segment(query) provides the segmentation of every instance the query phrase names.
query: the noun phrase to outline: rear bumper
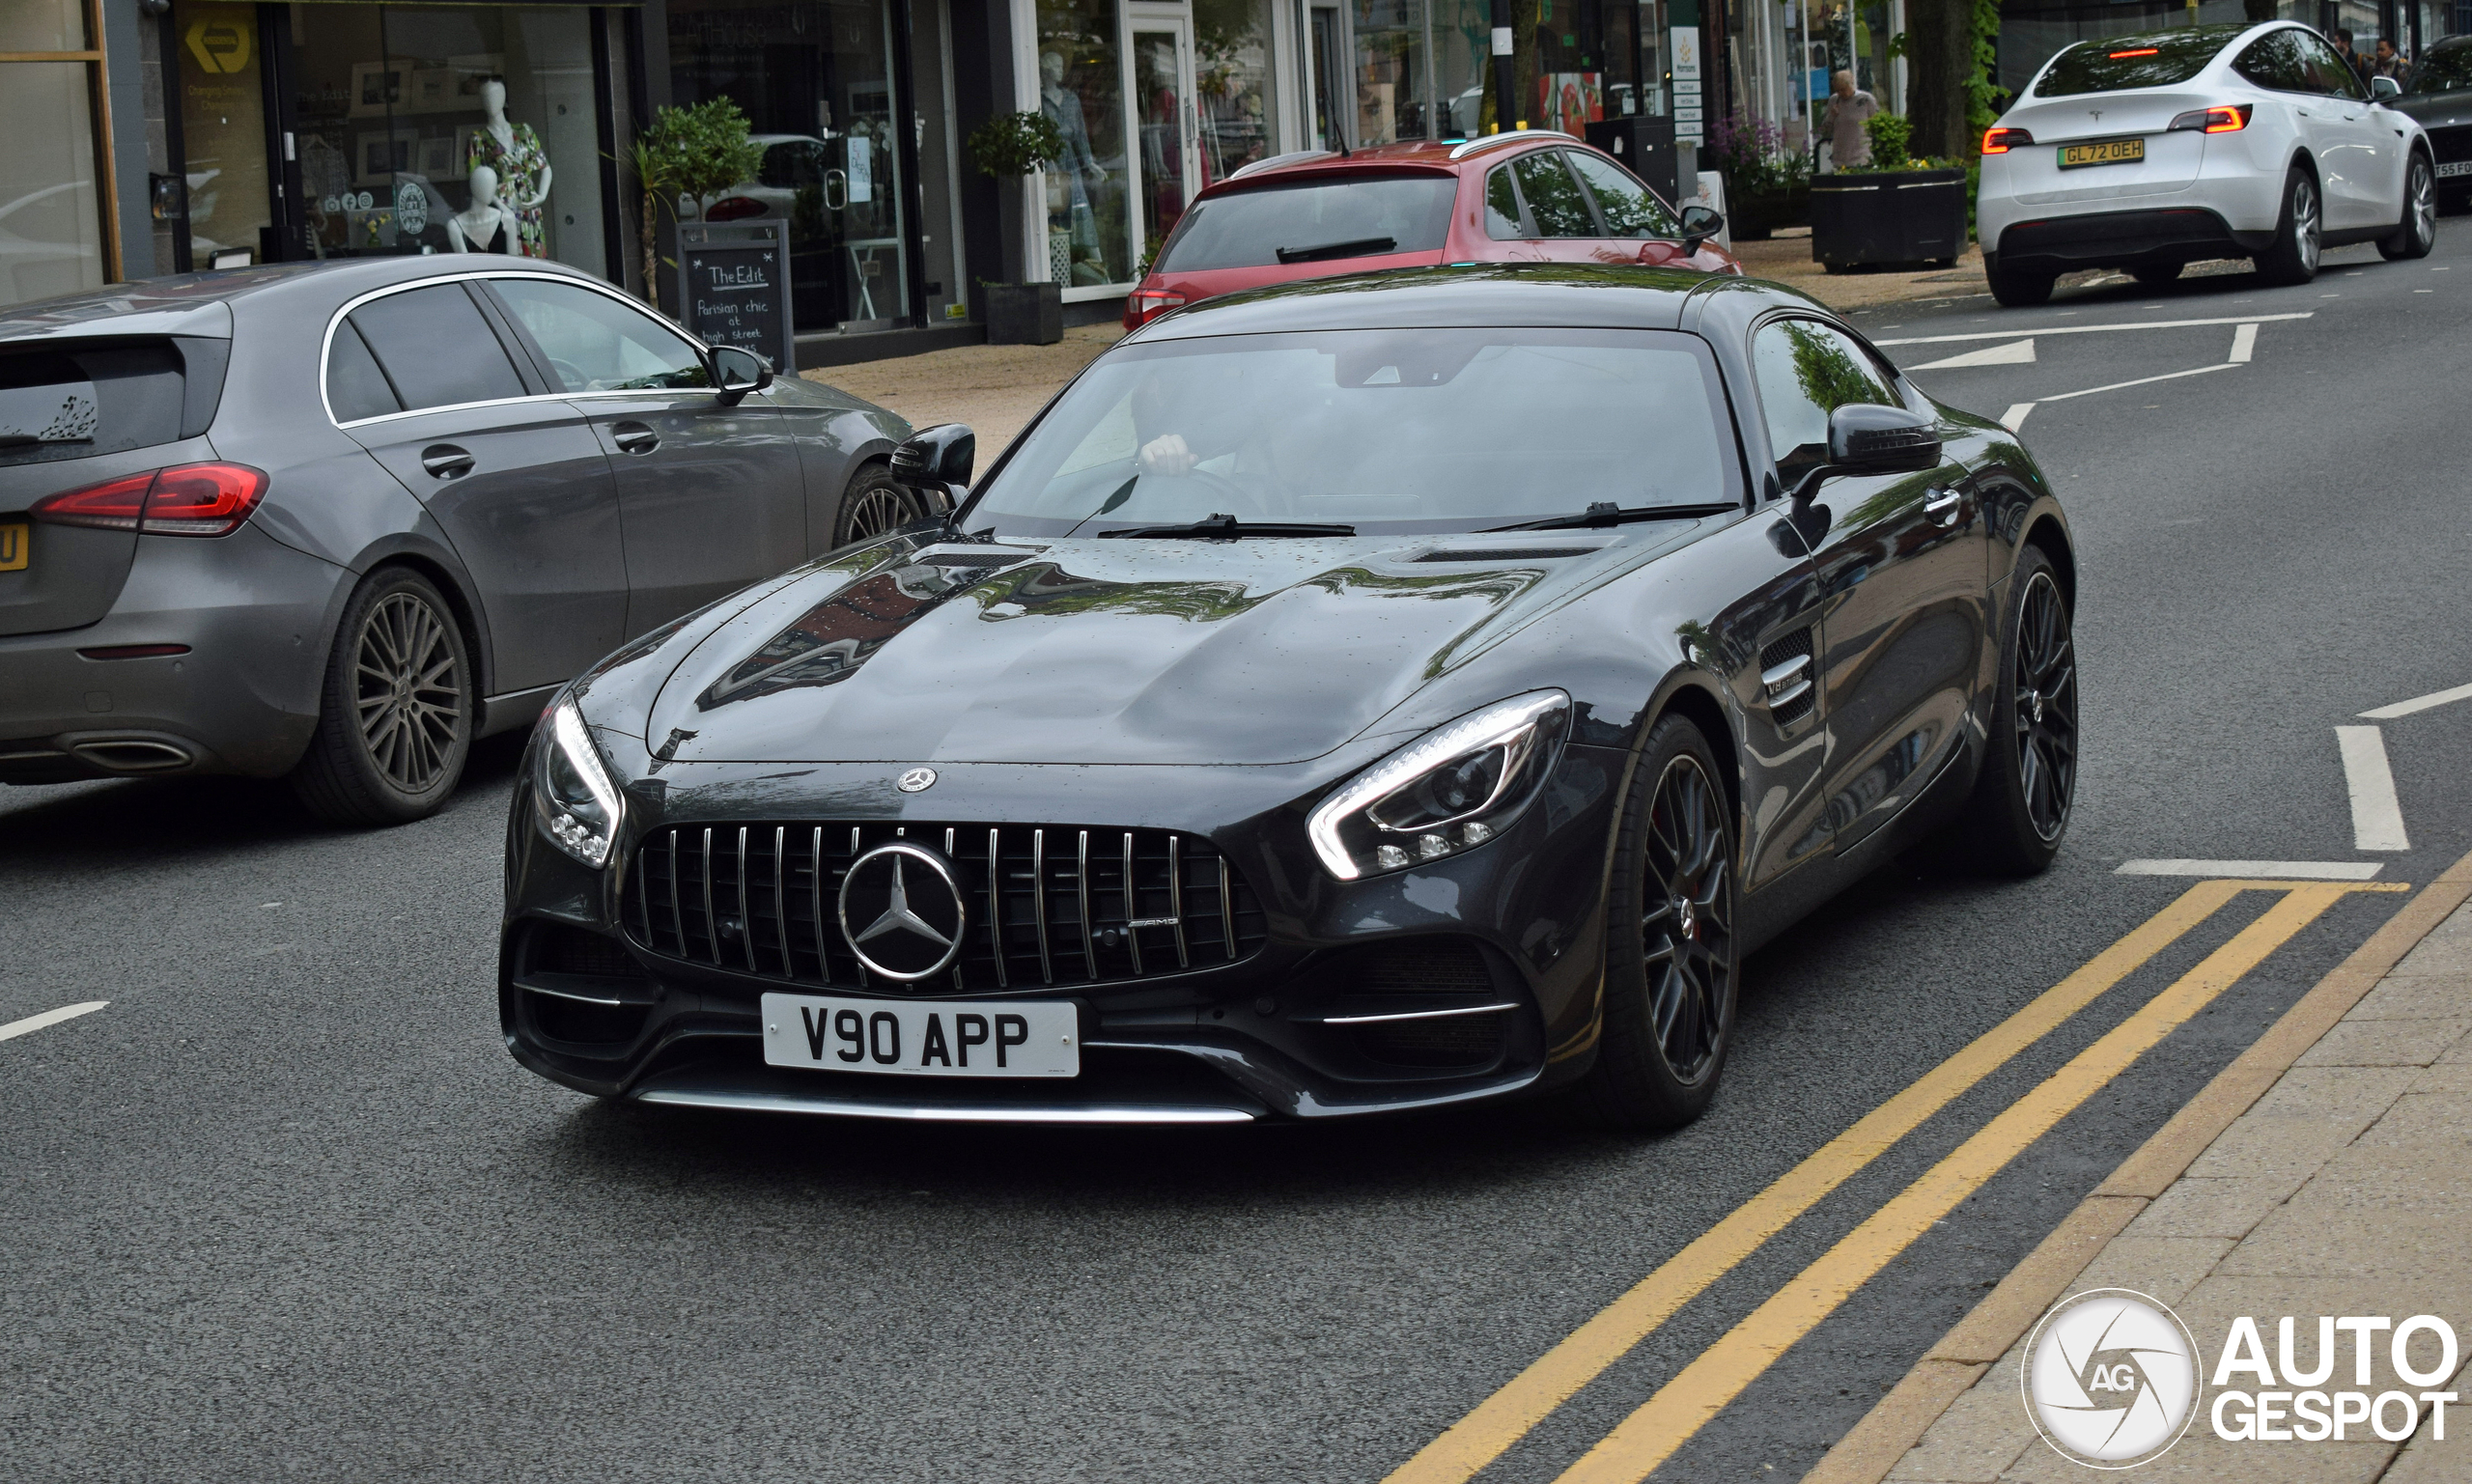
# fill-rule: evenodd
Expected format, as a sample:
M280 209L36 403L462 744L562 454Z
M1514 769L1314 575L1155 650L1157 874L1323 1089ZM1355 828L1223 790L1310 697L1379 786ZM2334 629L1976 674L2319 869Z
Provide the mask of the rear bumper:
M295 550L246 525L233 535L212 540L144 537L120 596L104 618L81 629L0 638L0 783L33 784L154 773L282 774L295 763L315 727L327 628L351 575L346 570ZM185 653L112 658L115 648L184 645Z
M2130 267L2255 255L2272 245L2273 231L2236 231L2215 210L2201 207L2177 207L2027 219L2002 229L1989 262L2013 270L2060 273L2103 266Z

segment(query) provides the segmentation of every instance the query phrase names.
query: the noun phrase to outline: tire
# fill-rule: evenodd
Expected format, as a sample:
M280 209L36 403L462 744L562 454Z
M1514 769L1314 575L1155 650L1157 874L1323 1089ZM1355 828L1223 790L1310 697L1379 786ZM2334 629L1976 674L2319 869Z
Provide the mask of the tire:
M306 753L290 775L295 792L308 811L324 822L350 826L405 824L435 813L453 793L464 770L477 719L477 691L465 640L453 611L431 580L407 568L381 568L365 578L345 608L321 692L320 718Z
M2436 237L2437 207L2434 171L2428 157L2416 151L2407 165L2402 218L2395 233L2377 243L2381 255L2390 261L2426 258L2433 248Z
M1997 302L2006 307L2029 307L2049 301L2056 280L2056 275L2008 268L1995 265L1987 270L1990 286Z
M1579 1106L1598 1125L1642 1132L1680 1127L1699 1117L1713 1099L1734 1027L1739 958L1734 934L1738 898L1732 813L1712 749L1696 725L1679 714L1668 714L1653 729L1621 819L1609 892L1604 1003L1596 1063L1577 1089Z
M2055 856L2067 827L2077 772L2079 698L2070 612L2050 557L2029 546L2014 572L2002 642L2000 678L1982 770L1956 831L1965 855L1981 868L2000 875L2025 877L2042 873Z
M2317 181L2307 172L2294 165L2288 173L2275 238L2266 251L2255 259L2260 279L2274 286L2299 286L2313 281L2318 268L2322 235L2322 212Z
M2140 266L2129 270L2131 276L2140 286L2151 290L2160 290L2179 281L2185 265L2177 264Z
M832 546L836 548L873 539L903 524L922 518L925 513L916 495L893 479L886 464L870 462L855 473L835 511Z

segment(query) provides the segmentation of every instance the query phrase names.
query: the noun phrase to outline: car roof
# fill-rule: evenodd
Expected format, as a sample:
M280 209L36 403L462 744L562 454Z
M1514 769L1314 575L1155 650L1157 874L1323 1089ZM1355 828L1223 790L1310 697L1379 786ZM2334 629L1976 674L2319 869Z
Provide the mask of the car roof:
M1392 174L1430 171L1457 175L1531 148L1550 146L1588 148L1584 141L1558 130L1529 129L1466 139L1400 141L1358 148L1344 154L1330 151L1305 151L1254 162L1212 185L1205 195L1312 177Z
M1125 344L1302 330L1511 325L1521 326L1673 329L1716 303L1748 316L1773 306L1827 310L1806 296L1780 285L1686 269L1541 263L1463 265L1406 268L1287 283L1224 294L1155 320L1126 338Z
M17 304L0 311L0 342L135 334L229 335L234 312L262 301L287 312L324 302L332 305L372 290L427 279L491 270L555 273L590 280L593 276L554 261L494 254L435 254L374 257L202 271L130 282L86 293Z

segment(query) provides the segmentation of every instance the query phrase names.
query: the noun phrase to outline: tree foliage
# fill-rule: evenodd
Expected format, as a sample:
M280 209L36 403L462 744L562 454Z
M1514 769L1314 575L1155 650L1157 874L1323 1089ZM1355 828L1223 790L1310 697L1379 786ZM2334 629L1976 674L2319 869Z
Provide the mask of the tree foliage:
M1043 112L1032 110L992 116L969 136L965 146L973 164L983 173L1000 180L1024 177L1063 157L1067 143L1059 126Z
M643 199L640 224L648 299L658 308L660 261L656 248L659 212L668 209L674 218L679 198L693 198L700 212L710 198L754 177L762 166L764 147L751 138L747 119L732 100L721 95L700 104L661 107L633 142L630 156Z

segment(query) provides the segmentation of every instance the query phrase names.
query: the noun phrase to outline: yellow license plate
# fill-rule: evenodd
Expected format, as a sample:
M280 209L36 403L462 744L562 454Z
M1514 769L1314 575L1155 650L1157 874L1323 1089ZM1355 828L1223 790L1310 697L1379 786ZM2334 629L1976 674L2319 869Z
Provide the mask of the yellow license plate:
M23 522L0 522L0 572L22 571L29 566L30 526Z
M2063 169L2118 163L2143 161L2146 142L2140 138L2064 146L2059 150L2059 165Z

